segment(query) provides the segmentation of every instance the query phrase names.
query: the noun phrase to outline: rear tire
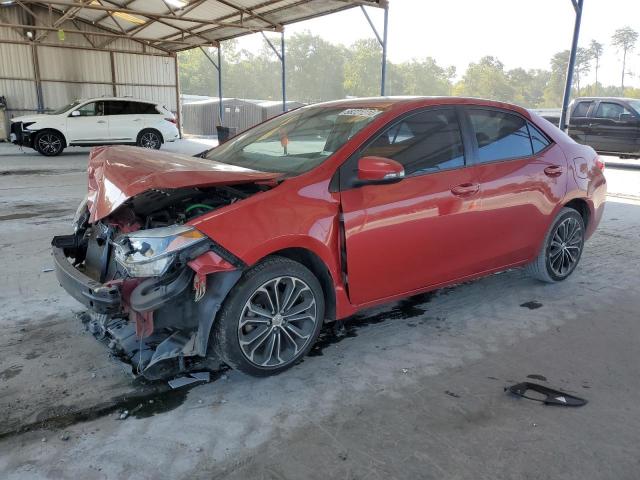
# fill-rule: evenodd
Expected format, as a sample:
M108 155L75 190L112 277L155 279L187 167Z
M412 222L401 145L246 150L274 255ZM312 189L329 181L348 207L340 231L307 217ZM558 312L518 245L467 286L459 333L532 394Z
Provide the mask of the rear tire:
M573 208L563 207L557 216L546 235L540 252L535 260L524 268L534 278L547 283L554 283L564 280L570 276L577 266L581 257L584 245L585 226L582 216Z
M145 129L140 132L138 136L136 144L140 147L150 149L160 149L162 144L162 135L157 130L151 129Z
M250 375L262 377L280 373L298 363L308 352L315 342L323 324L325 307L322 287L313 273L300 263L283 257L269 257L247 271L225 299L213 329L211 341L214 351L227 365Z
M34 142L34 149L44 156L57 156L65 149L65 141L63 136L59 132L48 130L37 133Z

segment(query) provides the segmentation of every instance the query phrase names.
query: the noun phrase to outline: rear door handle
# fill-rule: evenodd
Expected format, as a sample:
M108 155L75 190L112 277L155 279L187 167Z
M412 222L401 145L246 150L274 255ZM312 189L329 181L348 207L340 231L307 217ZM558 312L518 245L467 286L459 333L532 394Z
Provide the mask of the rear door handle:
M96 122L99 124L104 124L107 122L103 120L100 120Z
M452 194L462 197L470 196L478 192L479 188L479 184L473 183L465 183L458 185L451 188Z
M552 165L545 168L544 171L545 174L550 177L557 177L561 175L563 170L561 166L556 165Z

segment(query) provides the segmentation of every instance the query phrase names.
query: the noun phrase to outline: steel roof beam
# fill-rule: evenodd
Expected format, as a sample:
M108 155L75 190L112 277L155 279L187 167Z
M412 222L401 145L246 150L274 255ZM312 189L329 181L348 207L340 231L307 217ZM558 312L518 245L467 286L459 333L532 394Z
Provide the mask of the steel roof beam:
M126 8L89 4L67 3L60 0L21 0L26 3L31 3L63 6L67 7L67 11L72 8L77 8L102 11L116 13L123 13L145 17L151 19L162 19L177 20L199 24L199 26L210 25L224 28L229 27L254 31L261 28L257 27L246 27L240 24L234 23L229 23L213 20L198 19L184 16L176 17L172 15L164 14L159 14Z
M21 29L52 31L57 31L61 29L58 27L53 27L37 25L13 24L14 23L0 22L0 27L5 27ZM113 37L134 40L134 38L130 38L118 33L96 32L85 32L87 31L64 28L63 30L67 33L72 34L80 34L78 35L88 34L94 36ZM191 47L198 46L185 41L171 40L160 40L153 38L136 37L135 40L142 42L155 42L170 43L180 45L187 45Z
M227 6L236 10L242 13L250 14L253 18L257 18L271 25L276 28L281 28L281 25L275 23L269 20L260 14L256 13L251 9L236 5L231 2L227 0L216 0L217 2ZM242 16L241 19L242 22Z

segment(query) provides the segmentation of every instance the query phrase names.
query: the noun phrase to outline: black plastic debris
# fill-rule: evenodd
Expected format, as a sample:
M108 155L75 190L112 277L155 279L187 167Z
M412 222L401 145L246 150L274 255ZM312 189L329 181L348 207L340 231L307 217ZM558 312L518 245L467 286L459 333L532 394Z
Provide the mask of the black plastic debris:
M186 376L178 377L168 382L169 386L173 389L177 389L197 382L205 382L205 383L210 381L210 376L209 372L191 372Z
M503 389L514 395L532 400L541 402L547 405L553 405L571 407L578 407L587 404L587 400L545 386L529 382L523 382ZM532 391L547 397L543 398L532 396L529 392Z
M524 303L520 305L521 307L530 309L531 310L537 309L542 307L544 305L536 300L532 300Z

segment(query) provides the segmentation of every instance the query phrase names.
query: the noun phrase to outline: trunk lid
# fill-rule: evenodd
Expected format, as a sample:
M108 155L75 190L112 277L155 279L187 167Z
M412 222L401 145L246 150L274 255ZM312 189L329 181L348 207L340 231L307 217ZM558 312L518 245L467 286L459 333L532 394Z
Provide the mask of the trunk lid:
M262 172L200 158L178 154L154 151L136 147L122 146L96 147L90 154L88 169L88 205L90 213L90 222L94 222L111 214L129 199L146 191L154 189L162 190L189 187L208 187L267 181L278 178L282 174Z

